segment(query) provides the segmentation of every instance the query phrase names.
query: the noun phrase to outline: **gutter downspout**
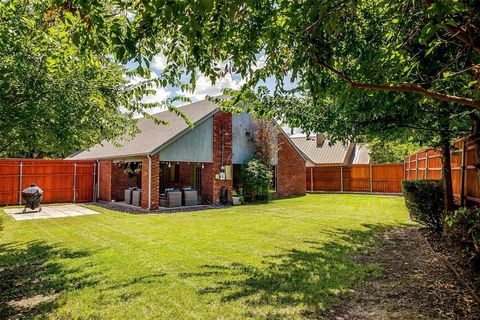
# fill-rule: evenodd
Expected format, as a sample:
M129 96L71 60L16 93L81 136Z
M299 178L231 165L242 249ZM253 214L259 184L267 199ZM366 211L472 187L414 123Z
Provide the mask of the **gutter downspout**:
M151 159L152 161L151 156L150 154L147 154L148 162L148 210L152 209L151 208Z
M97 169L98 167L97 173L98 177L96 177L97 179L97 195L95 201L96 202L98 202L98 200L100 197L100 179L101 181L100 176L101 178L100 171L100 164L99 160L96 160L97 164Z
M221 166L223 169L224 165L224 133L224 124L222 124L221 127Z

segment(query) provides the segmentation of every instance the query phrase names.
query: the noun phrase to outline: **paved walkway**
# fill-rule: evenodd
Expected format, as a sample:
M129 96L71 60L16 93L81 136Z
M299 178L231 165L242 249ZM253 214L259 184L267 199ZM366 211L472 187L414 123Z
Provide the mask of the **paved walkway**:
M19 208L13 208L3 209L5 213L6 213L14 219L17 220L50 219L51 218L61 218L77 216L89 215L100 214L99 212L74 204L66 204L68 205L48 206L42 206L42 211L39 213L37 209L33 211L29 209L27 209L26 213L23 213L23 207Z

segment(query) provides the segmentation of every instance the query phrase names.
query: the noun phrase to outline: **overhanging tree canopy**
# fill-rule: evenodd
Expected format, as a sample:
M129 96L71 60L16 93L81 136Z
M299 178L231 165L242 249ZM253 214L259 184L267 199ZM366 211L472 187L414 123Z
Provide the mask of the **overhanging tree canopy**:
M53 12L49 11L50 1L18 1L0 2L0 137L0 157L63 157L81 149L90 147L103 140L118 141L136 132L134 113L145 114L145 110L158 104L141 103L142 96L152 92L153 81L148 80L132 83L127 80L125 68L118 65L104 54L94 52L84 53L71 42L69 30L75 23L75 18L67 15L57 21ZM170 106L170 101L166 101L165 106Z
M445 0L403 1L375 0L369 1L347 0L299 1L280 0L272 1L230 0L159 1L147 0L113 0L94 4L73 0L57 2L50 11L73 14L80 22L72 33L80 47L109 49L120 62L134 59L146 66L156 53L167 55L168 63L160 78L163 84L180 85L182 75L189 74L193 86L199 71L214 80L229 72L240 74L250 79L249 86L255 86L259 80L275 76L280 88L286 77L296 80L298 85L317 95L324 81L331 81L331 76L354 88L392 92L411 93L437 100L464 105L476 109L480 108L478 81L480 42L479 2L472 0ZM441 73L424 78L422 71L422 58L433 53L441 53L445 45L454 47L457 53L444 67ZM256 70L258 55L264 55L265 67Z

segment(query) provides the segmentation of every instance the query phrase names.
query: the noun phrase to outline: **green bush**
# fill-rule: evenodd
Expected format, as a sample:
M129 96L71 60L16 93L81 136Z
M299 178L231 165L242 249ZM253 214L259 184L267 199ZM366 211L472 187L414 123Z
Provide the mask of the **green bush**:
M441 180L404 180L402 183L406 206L409 211L411 219L425 226L431 231L438 233L442 232L443 226L442 216L443 210L443 189Z
M449 237L454 240L455 243L460 244L467 256L477 269L480 269L480 209L475 207L469 208L464 208L462 207L457 210L451 215L447 217L445 222L449 227Z
M248 199L253 202L257 200L269 201L269 187L271 183L272 174L268 167L256 159L253 159L246 162L242 167L241 171L242 183L243 181L245 200Z

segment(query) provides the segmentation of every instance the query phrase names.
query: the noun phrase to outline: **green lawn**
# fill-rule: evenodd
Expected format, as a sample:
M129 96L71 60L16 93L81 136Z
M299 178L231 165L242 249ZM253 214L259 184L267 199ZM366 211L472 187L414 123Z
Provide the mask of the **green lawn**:
M375 243L375 234L381 230L410 223L401 197L388 197L364 195L330 195L324 194L275 201L270 204L255 205L197 212L156 215L137 215L121 213L95 207L102 215L57 219L25 221L14 221L0 210L0 318L5 318L21 310L25 315L42 318L81 319L232 319L256 318L265 319L316 317L327 307L331 306L357 282L370 272L381 273L377 266L356 264L351 258L360 250L364 250Z

